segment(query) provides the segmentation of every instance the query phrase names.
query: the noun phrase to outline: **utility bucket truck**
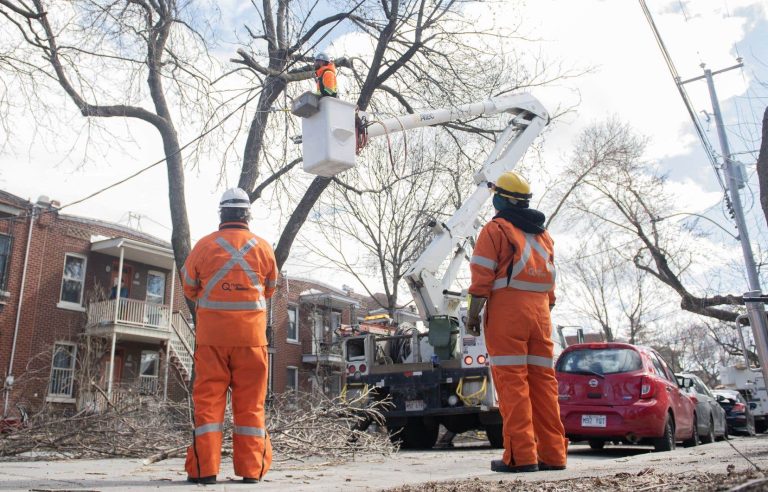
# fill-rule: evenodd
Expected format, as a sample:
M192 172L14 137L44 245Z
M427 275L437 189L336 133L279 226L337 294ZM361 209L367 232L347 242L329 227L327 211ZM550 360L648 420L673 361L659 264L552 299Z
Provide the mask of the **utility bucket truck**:
M495 182L502 173L513 169L531 144L549 122L549 116L537 99L527 94L505 96L452 108L433 110L365 124L366 115L355 115L353 106L331 98L313 98L306 94L294 101L293 112L303 117L302 138L306 171L323 176L330 176L350 167L354 160L355 144L386 134L487 115L501 114L508 115L507 125L483 164L474 175L475 190L445 223L429 223L434 235L430 243L406 273L405 278L426 329L403 325L393 334L385 335L371 333L347 337L342 344L346 378L345 394L349 397L369 389L375 399L390 398L394 406L384 413L389 433L406 448L417 449L431 448L436 442L440 423L455 434L473 429L485 429L492 445L502 447L502 424L483 337L474 337L465 333L463 300L467 293L455 290L454 283L462 263L469 254L470 239L475 237L481 225L479 219L490 196L488 185Z
M760 353L759 344L748 343L749 338L744 336L744 328L752 327L753 334L761 325L757 317L765 317L765 312L761 304L765 298L763 296L759 302L751 301L748 295L752 295L757 299L756 293L746 293L745 298L748 313L737 317L735 327L738 334L744 356L744 361L725 367L719 367L719 375L721 384L727 388L737 390L748 403L755 420L755 430L758 434L768 430L768 392L765 381L764 356ZM761 359L760 365L753 363L755 357L750 357L749 353L758 354L756 358ZM752 340L759 340L760 332ZM743 324L748 319L748 325Z

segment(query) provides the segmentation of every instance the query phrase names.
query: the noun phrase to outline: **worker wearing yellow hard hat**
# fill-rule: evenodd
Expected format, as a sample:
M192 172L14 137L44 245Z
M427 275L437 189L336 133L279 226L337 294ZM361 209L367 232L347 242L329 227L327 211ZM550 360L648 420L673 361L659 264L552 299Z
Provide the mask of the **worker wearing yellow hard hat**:
M485 306L484 333L503 421L504 459L492 461L491 470L501 472L528 472L543 469L564 469L566 464L567 441L559 413L557 386L553 364L550 311L555 302L555 275L553 241L544 226L545 215L529 206L532 196L529 183L516 172L504 172L492 186L493 204L498 214L480 231L470 264L472 278L466 328L469 334L480 335L481 312Z

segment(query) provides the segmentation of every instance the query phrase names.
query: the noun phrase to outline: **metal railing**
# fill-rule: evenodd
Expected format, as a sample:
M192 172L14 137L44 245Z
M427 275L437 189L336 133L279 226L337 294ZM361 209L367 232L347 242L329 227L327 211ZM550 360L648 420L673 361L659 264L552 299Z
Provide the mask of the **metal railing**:
M178 312L174 312L172 320L172 332L170 340L170 347L173 354L179 361L188 375L191 375L193 363L193 359L195 343L195 331L183 316Z
M168 325L170 309L168 305L152 303L133 299L120 299L117 311L117 317L115 316L117 300L112 300L93 302L88 305L88 326L111 323L138 326L163 330L168 330Z
M140 375L138 389L140 394L148 395L152 395L157 394L158 390L158 376L154 375Z
M72 397L73 381L74 369L52 368L49 391L49 396Z

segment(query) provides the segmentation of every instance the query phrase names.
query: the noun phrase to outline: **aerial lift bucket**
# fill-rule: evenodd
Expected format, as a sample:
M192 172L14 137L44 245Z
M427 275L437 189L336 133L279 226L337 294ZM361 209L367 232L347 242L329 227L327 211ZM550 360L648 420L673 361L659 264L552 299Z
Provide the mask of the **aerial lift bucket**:
M317 93L306 92L293 101L292 108L292 113L302 117L302 137L303 167L304 171L318 176L331 177L355 166L356 158L355 104L331 97L320 97Z

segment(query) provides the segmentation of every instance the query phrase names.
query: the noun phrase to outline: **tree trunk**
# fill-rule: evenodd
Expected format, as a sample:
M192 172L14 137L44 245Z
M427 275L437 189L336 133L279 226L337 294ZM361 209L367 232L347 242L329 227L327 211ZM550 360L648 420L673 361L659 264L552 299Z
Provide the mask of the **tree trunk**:
M763 118L762 127L762 137L760 149L757 161L757 173L759 182L760 200L761 205L767 224L768 222L768 107L766 107Z
M244 149L243 164L238 186L250 194L254 190L259 173L258 168L259 157L264 143L264 136L269 117L269 110L280 95L285 91L287 84L285 80L279 77L268 76L265 81L249 131L248 137Z
M282 232L276 248L275 253L278 270L281 270L290 253L291 248L296 236L307 218L314 205L320 196L332 181L330 178L322 177L316 177L312 182L299 203L291 215Z

